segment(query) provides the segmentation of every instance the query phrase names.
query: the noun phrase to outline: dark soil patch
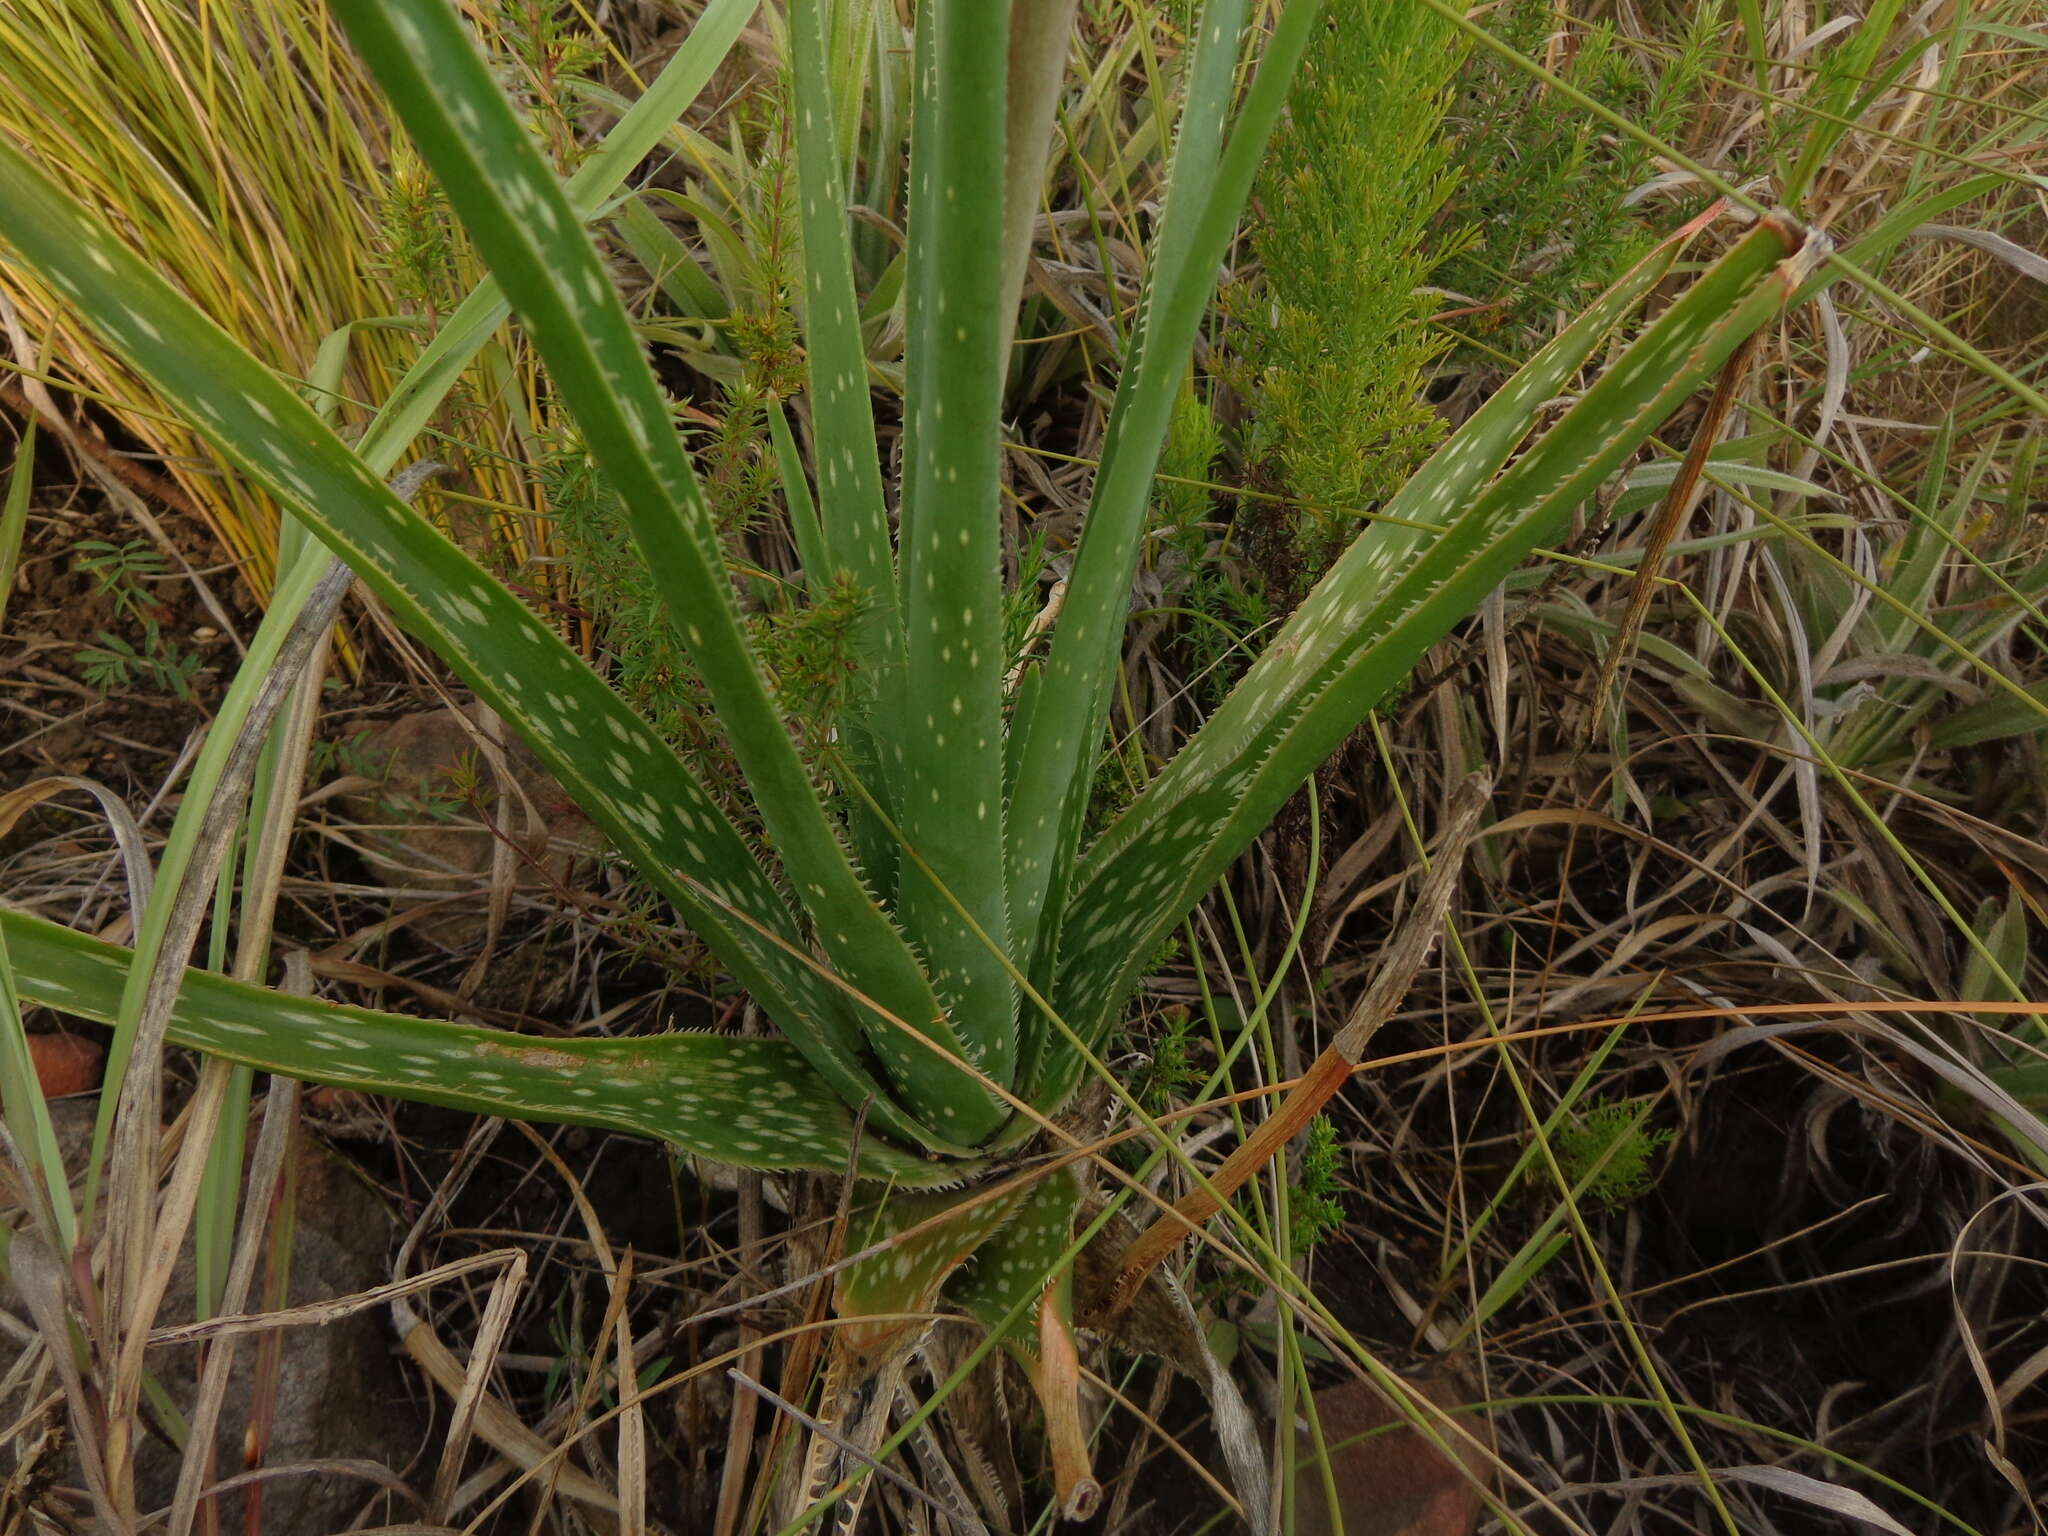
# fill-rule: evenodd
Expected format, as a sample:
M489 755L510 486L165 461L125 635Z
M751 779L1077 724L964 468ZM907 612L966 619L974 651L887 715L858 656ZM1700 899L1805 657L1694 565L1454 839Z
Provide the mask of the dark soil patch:
M4 631L0 631L0 705L9 717L0 749L0 784L10 787L47 773L100 777L132 800L154 794L236 665L235 643L222 630L174 559L97 493L45 480L28 522L20 569L8 598ZM247 630L259 615L231 574L220 571L218 549L207 531L173 518L163 526L177 557L211 575L215 594L235 605L231 616Z

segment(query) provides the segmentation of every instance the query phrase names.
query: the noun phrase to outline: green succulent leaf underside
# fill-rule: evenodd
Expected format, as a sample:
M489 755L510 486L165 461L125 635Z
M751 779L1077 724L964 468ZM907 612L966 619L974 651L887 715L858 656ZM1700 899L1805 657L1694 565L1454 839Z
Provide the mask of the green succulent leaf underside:
M873 1101L872 1122L889 1133L949 1150L965 1150L964 1141L934 1136L898 1108L863 1065L865 1039L833 983L810 964L784 899L723 812L670 749L567 645L477 564L392 493L304 402L11 148L0 144L0 239L122 349L130 364L215 444L332 549L493 708L511 723L592 818L731 966L817 1070L851 1103Z
M958 1066L962 1045L905 939L860 880L786 726L745 632L715 530L669 411L617 291L550 172L452 8L408 0L365 0L344 10L343 23L517 311L600 466L630 513L636 543L689 649L799 900L814 919L818 940L849 990L842 994L905 1103L940 1137L973 1144L1000 1126L1005 1108ZM919 1045L896 1022L908 1023L937 1046Z
M845 1103L789 1042L682 1033L627 1039L545 1039L298 998L191 969L172 1013L169 1038L183 1045L284 1076L510 1118L580 1125L663 1140L715 1161L755 1168L844 1171L850 1158L855 1122ZM104 1024L114 1019L132 952L26 914L0 909L0 924L24 1000ZM861 1140L859 1173L910 1185L952 1181L974 1172L974 1165L952 1160L934 1161L870 1135Z
M1474 417L1480 433L1456 435L1388 510L1403 519L1437 526L1433 534L1381 521L1363 533L1282 630L1225 704L1090 850L1079 873L1063 939L1054 1003L1064 1017L1093 1040L1175 922L1216 880L1304 779L1444 635L1536 548L1562 533L1573 510L1718 368L1740 340L1778 312L1813 258L1807 247L1789 257L1786 231L1769 224L1741 240L1638 338L1555 426L1485 490L1478 490L1512 446L1511 422ZM1074 1065L1056 1060L1033 1092L1054 1097L1073 1080ZM1524 422L1530 393L1512 384ZM1589 350L1597 335L1580 334L1573 343Z

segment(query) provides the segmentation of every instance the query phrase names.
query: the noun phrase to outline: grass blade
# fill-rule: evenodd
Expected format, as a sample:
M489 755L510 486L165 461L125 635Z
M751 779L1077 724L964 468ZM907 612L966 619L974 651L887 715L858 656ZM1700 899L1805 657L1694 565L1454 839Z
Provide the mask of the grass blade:
M31 1186L18 1191L24 1203L41 1203L50 1215L52 1245L59 1251L69 1251L76 1237L76 1217L66 1172L21 1015L21 1001L14 964L4 931L0 931L0 1111ZM0 1267L4 1267L4 1250L0 1250Z
M4 619L9 598L14 588L33 487L37 428L35 415L30 414L26 418L17 442L5 495L4 506L0 506L0 619Z

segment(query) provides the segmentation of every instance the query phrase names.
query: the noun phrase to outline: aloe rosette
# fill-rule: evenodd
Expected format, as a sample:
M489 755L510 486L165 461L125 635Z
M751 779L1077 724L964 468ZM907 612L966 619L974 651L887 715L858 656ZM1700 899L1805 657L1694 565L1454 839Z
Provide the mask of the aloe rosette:
M587 225L609 188L586 172L565 186L548 168L453 9L437 0L351 0L340 16L492 271L495 286L459 311L360 450L344 444L291 385L258 363L16 152L0 145L0 237L253 481L292 513L511 726L775 1022L779 1040L699 1034L550 1041L294 998L191 971L169 1021L171 1039L272 1071L502 1115L583 1124L659 1138L710 1159L756 1168L846 1170L900 1187L933 1186L903 1238L841 1277L844 1309L888 1313L948 1296L999 1327L1055 1397L1068 1298L1057 1274L1084 1190L1065 1173L996 1200L986 1192L1068 1101L1159 946L1308 775L1518 563L1565 532L1575 509L1809 279L1823 247L1780 216L1759 220L1646 325L1628 322L1676 265L1694 225L1659 247L1499 390L1371 523L1282 628L1225 703L1101 834L1083 838L1155 466L1210 292L1318 5L1292 0L1262 35L1241 0L1209 0L1195 37L1162 215L1065 601L1045 657L1020 669L1004 649L1000 514L1003 386L1032 202L1010 191L1043 175L1049 86L1062 72L1070 2L923 0L915 25L903 472L893 532L860 327L842 141L834 120L828 0L791 0L789 26L805 277L807 479L788 431L778 433L808 578L858 581L869 689L828 763L805 761L752 644L683 440ZM543 620L384 485L382 477L509 305L614 490L746 780L772 862L671 750ZM0 918L25 1000L132 1025L128 953L20 913ZM662 125L643 117L599 171L616 180ZM1531 443L1537 412L1569 395L1570 405ZM1596 348L1614 349L1603 373L1577 387ZM750 6L707 11L734 30Z

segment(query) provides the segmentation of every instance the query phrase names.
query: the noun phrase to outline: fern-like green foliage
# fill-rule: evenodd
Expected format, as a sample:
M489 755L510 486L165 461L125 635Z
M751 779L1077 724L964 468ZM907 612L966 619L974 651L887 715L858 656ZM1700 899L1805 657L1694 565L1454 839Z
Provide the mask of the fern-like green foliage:
M1160 478L1153 500L1152 516L1159 533L1162 586L1184 612L1175 640L1175 653L1192 698L1207 712L1235 685L1256 649L1256 637L1272 616L1272 604L1262 583L1247 579L1241 562L1231 558L1231 529L1220 520L1213 478L1226 451L1227 440L1212 404L1189 382L1176 401L1162 453Z
M1444 427L1426 397L1428 375L1447 342L1426 319L1438 302L1425 290L1430 274L1464 238L1438 228L1438 216L1457 181L1444 122L1466 46L1450 22L1418 4L1335 7L1326 17L1296 79L1290 111L1261 175L1254 239L1262 280L1235 296L1248 418L1245 448L1252 483L1296 504L1286 515L1257 510L1254 525L1273 530L1262 565L1280 575L1284 598L1298 596L1357 529L1360 515L1393 494L1435 446Z
M379 196L378 236L380 249L376 264L409 311L430 318L453 306L462 297L457 288L459 227L453 220L438 181L410 145L401 141L395 145Z
M1553 1149L1566 1179L1573 1184L1589 1179L1585 1199L1604 1209L1614 1209L1648 1192L1656 1159L1673 1137L1671 1130L1647 1126L1645 1105L1626 1100L1592 1102L1553 1133Z
M1342 1229L1344 1217L1339 1143L1335 1125L1326 1115L1320 1115L1310 1122L1300 1157L1299 1167L1290 1207L1290 1242L1295 1255L1303 1254Z
M1559 310L1574 311L1642 252L1669 215L1669 202L1629 203L1627 198L1656 172L1651 155L1637 140L1619 138L1570 98L1491 51L1473 51L1455 82L1453 171L1457 187L1445 210L1452 224L1469 235L1469 246L1445 253L1431 280L1452 295L1445 303L1487 306L1464 322L1472 332L1497 336L1519 355L1530 333L1545 328ZM1689 110L1697 98L1723 18L1720 3L1698 5L1677 52L1648 61L1624 47L1609 24L1572 25L1561 50L1547 46L1562 23L1549 0L1511 0L1488 13L1488 32L1517 52L1549 62L1568 85L1670 142L1686 143Z

